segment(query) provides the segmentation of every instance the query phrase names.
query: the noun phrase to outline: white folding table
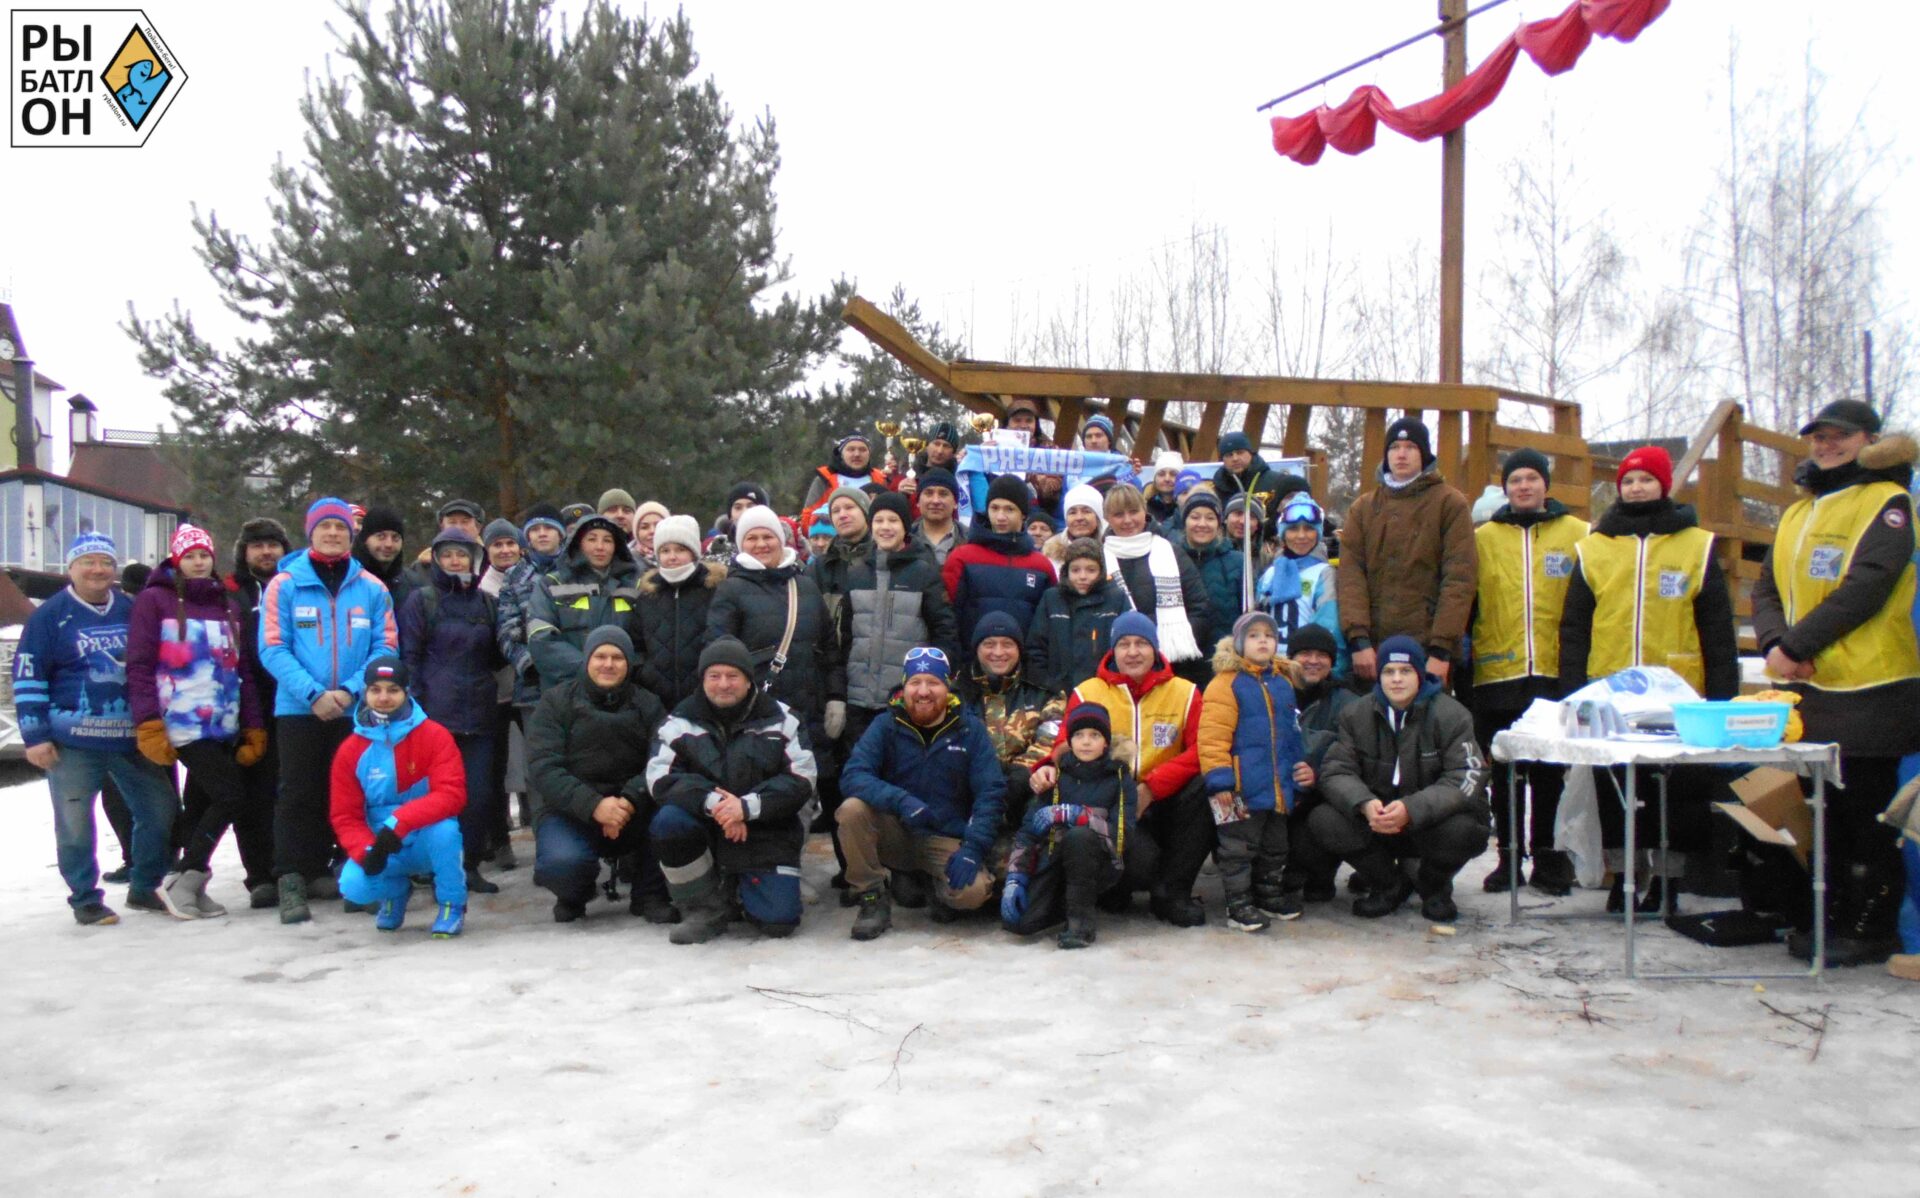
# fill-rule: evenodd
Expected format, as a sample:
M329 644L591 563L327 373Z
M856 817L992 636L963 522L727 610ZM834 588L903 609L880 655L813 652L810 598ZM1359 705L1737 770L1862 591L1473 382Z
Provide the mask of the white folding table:
M1611 780L1611 767L1624 767L1626 782L1620 796L1625 812L1625 973L1628 978L1710 980L1819 979L1823 978L1827 897L1825 837L1827 783L1842 784L1839 747L1835 744L1795 743L1769 748L1710 749L1684 745L1676 739L1603 739L1540 735L1510 729L1497 734L1490 749L1494 760L1506 764L1509 827L1520 828L1515 764L1525 762L1604 769ZM1669 767L1685 765L1778 766L1812 779L1813 842L1809 862L1813 879L1813 959L1809 969L1767 973L1637 973L1635 952L1635 899L1637 780L1640 766ZM1519 853L1510 854L1510 923L1521 921ZM1659 801L1662 868L1668 851L1666 775L1661 773ZM1572 915L1537 915L1532 918L1568 918Z

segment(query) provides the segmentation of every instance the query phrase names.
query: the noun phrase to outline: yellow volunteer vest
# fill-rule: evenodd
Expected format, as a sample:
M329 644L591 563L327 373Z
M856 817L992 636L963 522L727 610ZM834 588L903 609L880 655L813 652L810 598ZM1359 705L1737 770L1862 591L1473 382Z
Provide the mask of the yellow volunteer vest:
M1576 545L1579 567L1595 597L1587 675L1594 679L1634 666L1662 666L1673 670L1698 692L1704 688L1704 664L1693 609L1712 553L1713 536L1703 529L1691 528L1679 532L1644 537L1590 534Z
M1495 684L1534 676L1557 678L1559 663L1558 627L1576 560L1576 545L1591 531L1587 523L1569 514L1526 527L1489 521L1475 531L1480 570L1472 634L1475 685Z
M1075 692L1083 702L1100 703L1108 712L1114 737L1132 736L1135 747L1132 769L1137 780L1163 761L1176 756L1186 747L1183 742L1186 714L1196 691L1195 684L1175 676L1148 693L1140 704L1136 705L1129 689L1123 685L1117 686L1096 677L1080 685Z
M1890 481L1848 487L1825 496L1800 500L1786 511L1777 530L1773 558L1773 576L1789 626L1805 618L1843 582L1859 542L1888 500L1906 492ZM1916 588L1915 568L1908 562L1891 597L1871 618L1815 656L1816 676L1806 684L1825 691L1854 691L1920 676L1920 655L1912 614Z

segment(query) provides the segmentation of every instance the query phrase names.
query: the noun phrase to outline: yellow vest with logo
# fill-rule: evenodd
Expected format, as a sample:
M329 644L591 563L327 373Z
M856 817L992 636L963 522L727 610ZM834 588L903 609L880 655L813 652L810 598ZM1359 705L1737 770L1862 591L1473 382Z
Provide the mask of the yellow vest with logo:
M1495 684L1533 676L1557 678L1559 663L1559 624L1576 560L1576 546L1590 531L1588 523L1568 514L1525 527L1490 521L1475 531L1479 562L1479 578L1472 638L1475 685Z
M1799 501L1786 510L1776 533L1772 574L1790 626L1803 619L1843 583L1859 542L1891 497L1907 493L1895 483L1879 482L1848 487L1828 495ZM1815 656L1815 676L1807 684L1825 691L1854 691L1920 676L1920 656L1912 614L1916 588L1915 568L1909 561L1888 601L1869 619Z
M1131 736L1135 747L1132 765L1135 778L1139 779L1166 760L1179 755L1187 746L1183 742L1187 712L1197 689L1190 681L1176 676L1167 680L1145 695L1138 705L1126 685L1114 685L1095 676L1074 689L1081 702L1098 703L1107 709L1114 738Z
M1587 675L1596 679L1633 666L1669 667L1698 692L1704 688L1704 661L1693 607L1705 577L1713 546L1713 535L1696 527L1673 533L1643 537L1590 534L1576 545L1579 566L1595 598Z

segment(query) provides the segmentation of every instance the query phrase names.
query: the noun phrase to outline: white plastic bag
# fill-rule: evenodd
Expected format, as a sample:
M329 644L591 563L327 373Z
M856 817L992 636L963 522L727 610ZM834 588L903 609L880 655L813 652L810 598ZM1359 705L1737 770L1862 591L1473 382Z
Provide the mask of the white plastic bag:
M1569 854L1578 884L1584 888L1597 888L1604 880L1606 871L1593 770L1589 767L1569 766L1567 770L1565 783L1555 822L1554 844L1556 848Z

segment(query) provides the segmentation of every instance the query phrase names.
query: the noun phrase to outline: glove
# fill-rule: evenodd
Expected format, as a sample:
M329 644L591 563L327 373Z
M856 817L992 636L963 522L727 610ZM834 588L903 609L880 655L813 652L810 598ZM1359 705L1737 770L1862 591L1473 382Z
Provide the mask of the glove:
M233 754L236 764L243 768L250 767L258 763L264 755L268 742L267 732L263 729L250 729L243 730L240 745Z
M137 747L143 756L156 765L164 768L173 766L177 760L177 754L167 736L164 721L155 719L142 722L136 728Z
M902 801L900 808L900 820L909 830L927 834L939 833L941 825L937 817L925 803L910 797Z
M954 891L963 891L973 884L978 876L982 867L981 859L977 851L968 846L955 852L948 860L946 868L946 877L949 888Z
M400 850L402 846L402 839L392 827L382 827L375 839L373 845L366 850L361 861L362 868L368 877L377 876L383 872L387 865L389 857Z
M1023 830L1034 837L1041 837L1052 828L1060 826L1084 826L1088 824L1089 817L1085 807L1078 804L1056 804L1037 808L1028 816Z
M828 738L832 740L838 740L846 728L847 705L844 701L832 700L825 705L824 720L824 729Z
M1003 923L1010 927L1016 925L1024 915L1028 907L1027 879L1024 874L1015 873L1009 875L1004 888L1000 911Z

